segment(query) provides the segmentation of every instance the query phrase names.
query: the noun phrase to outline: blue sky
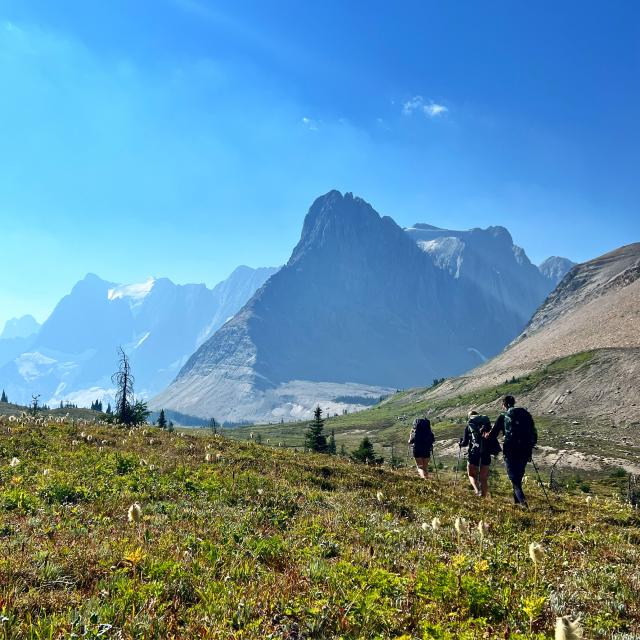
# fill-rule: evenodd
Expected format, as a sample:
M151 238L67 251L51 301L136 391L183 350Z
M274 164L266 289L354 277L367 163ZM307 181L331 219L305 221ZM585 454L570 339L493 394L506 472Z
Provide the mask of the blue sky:
M30 312L42 321L58 299L88 271L117 282L141 281L150 275L214 285L239 264L263 266L284 263L298 239L305 212L315 197L333 188L357 193L404 226L420 221L455 228L504 224L536 263L552 253L581 261L640 238L640 118L640 6L637 2L389 1L136 0L0 0L0 226L3 238L0 260L0 325L9 317Z

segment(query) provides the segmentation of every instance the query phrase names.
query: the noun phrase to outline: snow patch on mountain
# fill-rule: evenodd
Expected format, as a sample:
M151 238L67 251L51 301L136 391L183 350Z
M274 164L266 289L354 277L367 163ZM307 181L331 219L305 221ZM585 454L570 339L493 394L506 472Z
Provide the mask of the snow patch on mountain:
M50 370L55 366L57 362L54 358L48 357L38 352L20 354L16 359L15 363L19 373L27 382L31 382Z
M463 262L463 254L465 247L465 243L459 238L446 236L430 240L419 240L417 243L420 248L431 256L438 267L447 270L456 278L460 278L460 272Z
M108 289L107 298L111 301L121 299L126 299L129 303L132 309L138 308L153 289L156 279L150 276L144 283L139 283L119 285L115 287Z

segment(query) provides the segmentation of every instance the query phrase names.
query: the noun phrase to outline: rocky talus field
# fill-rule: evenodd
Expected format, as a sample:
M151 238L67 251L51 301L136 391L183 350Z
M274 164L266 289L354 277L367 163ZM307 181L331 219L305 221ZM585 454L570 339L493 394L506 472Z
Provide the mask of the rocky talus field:
M551 493L552 511L531 474L525 486L532 507L528 512L514 508L503 472L491 477L492 500L480 501L451 469L440 469L438 476L421 482L411 470L351 464L348 459L236 441L202 432L171 433L154 428L129 429L88 420L2 416L0 420L0 639L47 638L189 638L250 639L280 638L403 639L552 638L558 617L569 616L589 639L638 637L640 625L640 514L626 502L626 477L614 478L585 492L578 487Z

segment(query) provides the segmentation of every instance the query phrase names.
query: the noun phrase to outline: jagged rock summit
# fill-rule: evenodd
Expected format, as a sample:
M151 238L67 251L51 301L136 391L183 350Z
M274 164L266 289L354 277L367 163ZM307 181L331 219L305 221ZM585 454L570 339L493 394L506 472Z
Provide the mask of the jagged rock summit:
M552 287L502 227L461 232L455 237L465 245L446 255L441 246L423 245L454 233L419 224L407 231L386 216L380 216L365 200L333 190L313 203L305 218L300 239L287 264L258 291L242 310L198 349L181 370L175 381L153 401L153 405L204 417L213 416L222 421L273 420L306 417L317 401L332 411L345 408L338 398L360 394L371 396L388 389L430 383L433 378L463 372L498 352L521 331L530 316ZM479 269L488 274L490 283L480 283L476 275ZM481 245L493 242L496 248L486 257Z

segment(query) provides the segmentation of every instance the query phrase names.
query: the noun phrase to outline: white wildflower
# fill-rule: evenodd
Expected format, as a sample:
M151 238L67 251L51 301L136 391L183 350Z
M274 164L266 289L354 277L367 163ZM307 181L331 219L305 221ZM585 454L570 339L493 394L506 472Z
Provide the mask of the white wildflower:
M10 467L16 467L20 465L20 461L19 458L15 457L14 456L10 462Z
M212 457L210 453L206 453L205 458L205 462L211 462L212 458Z
M434 517L431 522L431 528L435 531L437 531L441 526L441 521L439 517Z
M529 544L528 550L529 554L532 561L536 564L540 563L543 559L544 553L544 549L538 542L533 542Z
M423 531L427 531L429 528L429 524L425 522L424 521L421 525L421 527Z
M51 470L47 468L43 470L42 474L45 476L46 476L50 475L51 471Z
M135 502L129 508L127 514L127 518L129 523L135 523L139 522L142 516L142 509L139 503Z
M456 517L455 521L454 522L454 527L456 531L459 535L463 533L463 532L466 527L466 522L465 518L460 517Z
M556 621L555 634L555 640L579 640L583 638L583 629L578 618L573 622L568 616L558 617Z
M376 493L376 497L378 501L378 502L382 502L384 498L384 495L381 490Z

